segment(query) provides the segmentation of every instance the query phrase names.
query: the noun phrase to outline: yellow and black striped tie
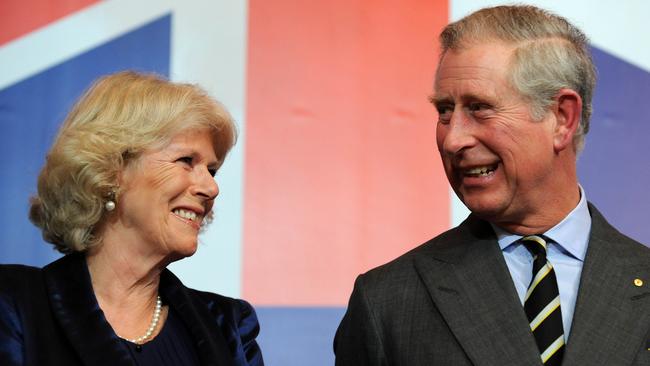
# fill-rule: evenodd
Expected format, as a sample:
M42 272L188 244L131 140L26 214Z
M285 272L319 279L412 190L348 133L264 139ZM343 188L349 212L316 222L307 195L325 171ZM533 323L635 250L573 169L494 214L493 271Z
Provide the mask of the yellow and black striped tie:
M533 276L524 300L524 308L530 324L531 329L539 349L542 361L545 366L555 366L561 364L565 348L564 336L559 293L555 272L551 264L546 258L547 250L547 244L542 236L528 236L520 239L534 257L533 266Z

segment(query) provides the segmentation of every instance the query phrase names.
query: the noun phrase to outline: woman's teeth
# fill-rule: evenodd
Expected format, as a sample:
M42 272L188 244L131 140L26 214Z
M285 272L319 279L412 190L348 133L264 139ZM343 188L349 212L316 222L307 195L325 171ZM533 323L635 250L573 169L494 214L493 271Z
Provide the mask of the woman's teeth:
M193 221L197 221L198 217L198 216L195 212L187 210L181 209L175 209L174 211L173 209L173 213L183 218Z

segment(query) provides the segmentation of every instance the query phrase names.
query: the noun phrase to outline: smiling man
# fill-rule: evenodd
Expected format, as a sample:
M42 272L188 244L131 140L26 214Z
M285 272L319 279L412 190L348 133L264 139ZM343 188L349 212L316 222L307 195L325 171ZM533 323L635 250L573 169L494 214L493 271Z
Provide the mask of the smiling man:
M440 37L442 50L431 101L438 111L437 144L449 183L472 213L462 224L389 263L358 277L347 311L334 339L337 366L387 365L650 365L650 250L612 228L587 198L577 179L576 160L588 132L595 75L586 36L562 17L531 6L505 6L483 9L445 27Z

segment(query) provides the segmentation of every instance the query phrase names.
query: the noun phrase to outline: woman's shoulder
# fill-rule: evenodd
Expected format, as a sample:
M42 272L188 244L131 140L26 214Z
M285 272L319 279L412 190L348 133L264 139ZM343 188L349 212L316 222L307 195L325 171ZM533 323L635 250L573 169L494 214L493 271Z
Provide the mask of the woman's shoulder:
M176 289L183 288L185 293L191 298L194 303L199 303L206 307L212 315L237 324L245 320L257 322L257 318L254 309L247 301L226 296L211 292L198 290L186 287L174 274L167 270L163 274L161 280L161 285L163 291L172 292L177 294L180 292L168 290L175 288Z
M33 303L38 301L36 294L42 287L42 276L40 268L22 265L6 265L2 264L0 270L0 364L6 365L23 364L24 350L23 344L25 335L24 320L32 308Z
M4 264L0 266L0 311L3 315L0 320L0 325L5 327L10 324L17 325L19 318L29 317L34 315L47 306L47 300L45 295L45 289L42 272L40 268L23 265L13 264Z
M40 268L18 264L0 264L0 293L5 294L27 291L34 288L34 285L42 280L42 271Z
M19 275L24 276L24 275L31 276L39 274L41 272L41 268L20 264L0 264L0 275L7 276L15 275Z
M229 329L233 332L244 336L248 335L254 338L259 331L259 322L255 311L252 305L244 300L226 296L211 292L203 291L189 288L181 284L179 280L169 272L167 273L172 275L165 275L166 279L163 282L172 287L180 286L195 305L199 308L207 309L209 316L217 321L218 324L224 329ZM179 301L178 296L175 301Z
M183 285L178 278L166 269L161 276L161 290L172 306L176 306L177 310L186 307L193 308L193 311L186 310L181 312L181 317L185 316L185 321L190 323L199 319L203 325L213 321L221 331L238 365L263 365L261 352L255 339L259 333L259 323L254 309L247 301L209 292L191 289Z
M230 297L211 292L201 291L193 289L189 289L191 294L207 305L211 312L229 316L237 323L246 318L253 317L256 319L255 311L251 304L244 300Z
M10 309L15 309L20 303L28 302L34 289L40 287L35 285L41 280L41 270L38 268L24 265L12 264L0 264L0 312L6 315L11 312Z
M260 366L264 365L260 348L256 340L260 330L259 322L255 311L251 304L244 300L229 297L209 292L194 290L189 290L197 297L208 306L209 310L216 319L221 319L220 323L231 331L224 335L229 338L229 344L236 349L233 353L241 365L256 365Z

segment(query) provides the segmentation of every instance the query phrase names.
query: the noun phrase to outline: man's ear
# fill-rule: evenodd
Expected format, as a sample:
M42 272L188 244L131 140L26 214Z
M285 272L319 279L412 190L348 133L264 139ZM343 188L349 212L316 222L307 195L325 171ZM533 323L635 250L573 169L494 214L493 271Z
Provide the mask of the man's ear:
M582 113L582 100L579 94L575 90L563 88L556 94L555 99L556 102L553 109L556 118L556 124L554 130L553 142L555 151L559 152L569 147L574 148L573 143L573 138L580 124Z

